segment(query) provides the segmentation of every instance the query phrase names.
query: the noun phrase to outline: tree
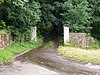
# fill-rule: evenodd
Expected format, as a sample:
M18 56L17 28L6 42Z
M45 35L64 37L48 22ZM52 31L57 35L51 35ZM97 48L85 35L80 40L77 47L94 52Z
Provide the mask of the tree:
M62 16L59 14L62 12L63 4L66 0L37 0L40 2L41 6L42 15L41 18L41 22L40 22L38 27L39 29L39 33L43 34L44 36L44 32L47 36L49 34L50 35L57 34L57 35L62 33L62 30L63 26L61 20L62 20Z
M92 27L93 27L92 31L92 35L95 37L100 39L100 35L99 37L100 31L100 0L88 0L89 3L92 9L93 17L93 22Z
M5 26L5 22L4 21L0 19L0 29L1 29ZM0 0L0 6L4 1L5 0Z
M7 26L9 26L13 36L14 36L14 40L15 38L18 42L19 41L23 40L26 41L30 39L31 29L32 26L37 24L38 21L40 21L40 17L41 13L40 8L40 4L38 2L32 1L30 3L30 0L20 0L14 1L10 0L6 0L3 4L2 6L4 7L2 10L3 13L1 17L2 17L2 18L6 23Z
M0 0L0 4L2 4L4 1L5 0Z
M92 14L91 16L92 12L91 14L91 8L89 8L89 2L88 4L87 0L67 0L64 4L64 11L63 9L64 12L60 14L63 16L63 24L65 24L69 25L71 32L84 32L89 33L91 28L91 22Z

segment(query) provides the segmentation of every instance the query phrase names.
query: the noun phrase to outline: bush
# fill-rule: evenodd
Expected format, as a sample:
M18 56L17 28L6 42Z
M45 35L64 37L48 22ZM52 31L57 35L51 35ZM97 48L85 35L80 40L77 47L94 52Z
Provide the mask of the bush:
M31 27L34 27L32 26L38 24L36 23L40 21L41 10L40 9L40 4L37 2L33 0L34 1L26 0L18 0L17 2L13 0L5 0L5 1L2 5L3 7L0 11L1 12L0 17L2 17L2 18L5 22L6 23L6 27L10 27L9 30L11 31L14 41L20 41L20 42L22 41L27 42L25 41L30 41L31 34L32 32ZM2 24L3 26L0 25L2 27L4 27L4 24Z
M16 53L19 53L29 50L36 48L42 45L43 39L42 38L38 38L36 42L25 42L19 43L21 42L12 42L8 47L3 49L4 50L0 50L0 63L5 62L12 60L15 56Z
M45 45L44 49L45 47L46 49L52 47L54 44L54 42L50 41Z
M85 49L93 50L100 49L100 41L99 40L95 40L95 42L89 46L88 45Z

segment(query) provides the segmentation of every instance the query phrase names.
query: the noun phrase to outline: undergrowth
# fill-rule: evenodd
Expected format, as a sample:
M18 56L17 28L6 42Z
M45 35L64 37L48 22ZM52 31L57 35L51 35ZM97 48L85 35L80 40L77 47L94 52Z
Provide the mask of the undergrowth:
M6 34L8 33L4 30L0 30L0 34Z
M100 49L100 41L95 40L93 44L90 45L83 48L81 49L92 50ZM72 41L68 42L63 45L69 47L81 48L78 44Z
M45 46L44 48L46 48L46 49L51 47L55 44L54 43L53 41L49 41Z
M86 48L81 48L79 45L74 42L71 41L64 44L64 46L59 46L58 51L58 53L62 56L67 57L65 58L77 61L85 62L98 63L100 64L100 41L95 39L94 41L95 42L90 45L85 47Z
M38 47L41 46L41 45L43 41L43 39L42 38L38 38L36 42L21 42L23 43L17 42L12 42L9 46L5 48L0 50L0 63L1 63L12 60L15 56L16 53L20 53L25 51L33 49Z

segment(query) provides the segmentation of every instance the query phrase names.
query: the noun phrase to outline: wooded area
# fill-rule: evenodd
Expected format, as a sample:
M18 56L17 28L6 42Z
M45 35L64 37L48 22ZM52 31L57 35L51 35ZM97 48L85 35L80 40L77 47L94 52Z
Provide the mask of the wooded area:
M37 25L38 29L38 34L41 35L46 36L57 33L56 34L59 36L62 35L63 25L66 25L70 27L70 32L80 32L87 33L95 37L100 39L100 4L100 0L0 0L0 30L4 30L7 32L12 34L14 41L27 41L30 39L31 29L32 26Z

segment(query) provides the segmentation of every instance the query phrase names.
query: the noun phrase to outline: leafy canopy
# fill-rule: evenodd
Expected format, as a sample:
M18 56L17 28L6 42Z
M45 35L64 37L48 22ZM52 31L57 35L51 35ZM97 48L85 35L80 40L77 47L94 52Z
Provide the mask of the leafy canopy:
M14 1L10 0L6 0L3 4L4 9L3 7L2 12L3 12L2 16L4 21L6 22L8 28L9 25L10 29L10 32L11 30L12 34L17 41L22 41L20 40L26 41L24 40L29 40L31 35L31 28L34 24L35 26L39 20L40 21L41 12L40 8L40 4L38 2L32 1L30 3L30 0L18 0Z
M91 26L91 24L90 26L92 16L90 15L92 15L91 12L91 8L89 8L89 2L88 4L87 0L67 0L64 4L64 12L60 14L62 15L64 19L63 20L63 24L68 24L70 28L71 31L74 32L88 32L86 33L90 32Z

